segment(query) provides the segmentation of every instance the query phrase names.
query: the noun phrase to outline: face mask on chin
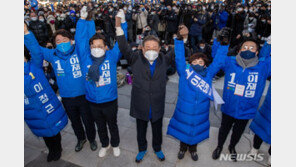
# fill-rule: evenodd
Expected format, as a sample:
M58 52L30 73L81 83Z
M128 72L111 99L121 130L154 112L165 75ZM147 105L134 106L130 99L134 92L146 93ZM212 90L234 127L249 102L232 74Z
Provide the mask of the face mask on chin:
M148 60L151 65L152 65L154 61L158 56L158 52L157 52L153 50L149 50L145 52L144 57Z

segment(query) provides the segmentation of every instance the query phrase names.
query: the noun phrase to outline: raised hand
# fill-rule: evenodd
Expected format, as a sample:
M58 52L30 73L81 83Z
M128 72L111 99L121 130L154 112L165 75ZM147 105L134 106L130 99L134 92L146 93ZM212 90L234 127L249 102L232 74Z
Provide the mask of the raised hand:
M121 9L120 9L117 14L116 17L122 18L121 19L121 23L125 23L125 15L123 10Z
M86 19L88 15L87 8L87 6L83 6L80 12L81 19Z

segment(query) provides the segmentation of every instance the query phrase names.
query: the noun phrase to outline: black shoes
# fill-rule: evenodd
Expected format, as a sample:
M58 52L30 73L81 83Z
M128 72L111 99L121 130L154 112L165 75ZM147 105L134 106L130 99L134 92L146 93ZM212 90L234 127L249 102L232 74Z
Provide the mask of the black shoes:
M61 158L61 154L62 150L61 148L60 150L55 152L53 151L49 151L49 153L47 157L47 162L56 161L60 159Z
M57 152L54 154L53 161L56 161L60 159L61 157L61 151Z
M178 155L178 159L180 159L180 160L184 158L185 152L186 151L179 151Z
M78 141L78 142L75 148L75 151L78 152L82 150L83 146L86 142L86 139L82 140Z
M238 160L236 160L237 156L237 153L234 147L230 147L229 145L228 149L231 155L231 159L235 162Z
M92 142L90 142L90 147L92 151L95 151L97 148L97 142L95 140Z
M196 151L192 152L190 152L192 160L195 161L199 160L198 159L198 156Z
M212 158L215 160L219 158L222 151L222 148L218 147L213 151Z
M51 162L52 161L54 157L54 153L51 151L50 150L47 156L47 162Z

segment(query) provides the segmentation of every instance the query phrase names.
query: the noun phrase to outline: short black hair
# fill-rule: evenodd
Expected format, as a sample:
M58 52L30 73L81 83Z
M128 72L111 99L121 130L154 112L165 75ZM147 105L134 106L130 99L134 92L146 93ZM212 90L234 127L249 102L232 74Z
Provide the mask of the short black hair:
M102 40L104 45L106 46L105 37L105 36L100 33L96 33L96 34L92 36L92 37L89 41L89 45L92 45L94 40L102 39L100 40Z
M54 41L52 42L55 47L56 43L55 40L57 35L61 35L61 36L69 38L71 41L73 39L73 35L68 31L64 29L61 29L57 30L54 34L52 39Z
M210 61L209 60L207 56L203 53L202 52L199 52L195 53L189 57L189 61L190 65L195 59L197 59L201 58L204 62L206 66L208 66Z
M248 38L244 39L239 45L238 50L238 53L240 49L241 50L242 45L246 42L254 42L256 44L257 50L258 52L260 50L260 46L258 42L258 41L253 38Z
M143 47L144 45L147 41L153 41L157 42L160 47L160 42L159 38L158 38L153 35L149 35L145 37L143 41Z

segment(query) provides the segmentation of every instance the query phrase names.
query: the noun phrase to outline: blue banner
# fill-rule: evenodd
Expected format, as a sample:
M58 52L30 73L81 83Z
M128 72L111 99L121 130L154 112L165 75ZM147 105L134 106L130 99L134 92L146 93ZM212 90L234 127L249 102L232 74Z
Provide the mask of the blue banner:
M190 65L188 63L186 67L186 71L187 75L186 78L191 88L202 93L210 99L213 100L213 91L211 85L212 84L207 83L203 77L194 71Z

